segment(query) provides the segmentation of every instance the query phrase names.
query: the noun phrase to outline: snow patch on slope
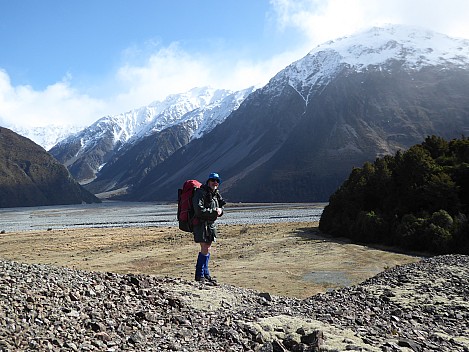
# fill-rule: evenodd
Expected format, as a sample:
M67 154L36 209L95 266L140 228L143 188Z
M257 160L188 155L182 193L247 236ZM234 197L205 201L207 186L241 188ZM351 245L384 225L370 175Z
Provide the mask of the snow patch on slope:
M390 25L382 28L373 28L350 37L341 38L318 47L309 54L313 54L325 48L336 51L342 57L341 61L361 70L371 65L380 65L391 59L399 59L405 62L406 66L413 69L419 69L425 66L436 65L446 65L451 64L459 66L469 65L469 40L452 38L442 34L417 27Z
M373 28L354 35L327 42L318 46L301 59L293 63L277 74L269 83L270 91L279 94L285 82L296 90L308 104L310 97L318 92L324 87L344 68L349 68L359 72L367 69L371 66L382 66L381 69L387 70L386 64L391 60L401 61L407 69L418 70L426 66L451 65L462 67L469 65L469 40L452 38L442 34L416 27L399 25L391 25L381 28Z
M37 144L41 146L46 150L50 150L52 147L65 138L74 133L78 132L84 128L84 126L74 125L47 125L49 126L33 127L29 128L16 126L12 126L6 127L25 137L31 140Z

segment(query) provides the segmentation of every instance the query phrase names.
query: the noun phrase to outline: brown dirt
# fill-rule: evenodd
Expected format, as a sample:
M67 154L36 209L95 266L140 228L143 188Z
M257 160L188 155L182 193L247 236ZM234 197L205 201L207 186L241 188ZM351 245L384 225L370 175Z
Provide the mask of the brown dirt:
M256 225L219 225L219 240L212 246L211 272L221 283L259 290L276 295L304 298L326 290L352 284L357 284L389 267L417 261L418 257L349 243L342 239L334 239L322 236L317 227L318 223L275 223ZM41 263L92 271L109 271L119 273L138 273L176 277L192 280L199 246L193 242L191 234L182 232L176 227L150 227L146 228L102 228L20 232L0 234L0 258L27 263Z

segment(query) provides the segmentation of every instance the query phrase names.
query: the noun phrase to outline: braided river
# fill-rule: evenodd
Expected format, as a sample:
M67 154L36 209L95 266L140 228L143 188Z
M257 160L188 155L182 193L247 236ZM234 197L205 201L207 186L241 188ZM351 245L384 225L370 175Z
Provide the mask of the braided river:
M34 230L40 230L72 228L121 227L177 226L177 204L145 203L123 202L106 201L99 204L82 204L78 205L6 208L0 209L0 231L11 232ZM248 204L236 203L226 205L224 215L216 221L220 224L253 224L287 222L314 222L319 220L326 203L288 203Z

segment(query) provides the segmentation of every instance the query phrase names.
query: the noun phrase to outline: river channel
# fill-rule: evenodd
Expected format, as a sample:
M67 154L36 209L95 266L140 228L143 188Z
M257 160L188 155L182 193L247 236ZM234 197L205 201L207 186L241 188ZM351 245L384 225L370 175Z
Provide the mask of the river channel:
M177 226L177 204L171 204L122 202L105 201L99 204L82 204L78 205L6 208L0 209L0 231L10 232L36 230L75 228L108 227L137 227L160 226ZM313 222L319 220L326 203L299 203L245 204L238 203L226 206L224 215L218 219L218 224L253 224L283 222Z

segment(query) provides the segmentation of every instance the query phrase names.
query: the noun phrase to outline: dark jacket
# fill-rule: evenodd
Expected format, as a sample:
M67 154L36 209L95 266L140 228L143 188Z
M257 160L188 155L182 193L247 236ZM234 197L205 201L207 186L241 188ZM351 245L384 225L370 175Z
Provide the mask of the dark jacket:
M222 208L226 204L218 190L213 191L205 184L195 191L193 198L193 205L195 214L195 218L193 230L194 238L194 242L205 242L207 243L215 241L217 236L217 231L215 223L214 223L218 216L216 208Z

